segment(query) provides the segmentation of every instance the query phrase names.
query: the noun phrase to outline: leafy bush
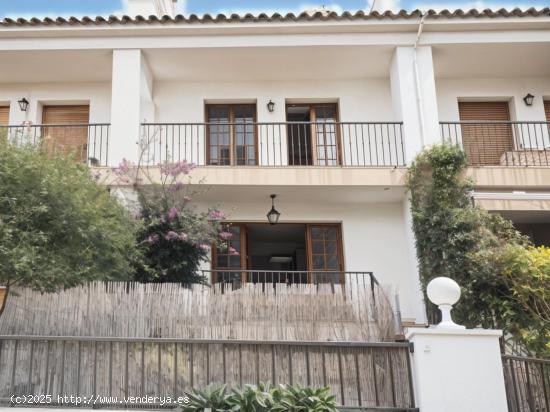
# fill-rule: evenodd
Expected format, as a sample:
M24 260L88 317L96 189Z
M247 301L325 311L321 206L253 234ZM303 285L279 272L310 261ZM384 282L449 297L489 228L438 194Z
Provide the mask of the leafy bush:
M230 392L226 391L226 386L212 387L202 391L194 391L188 395L190 402L182 406L182 412L202 411L206 408L210 408L214 411L243 411L248 412L271 411L284 412L282 411L297 412L333 412L337 411L335 397L331 395L329 388L312 389L302 387L298 385L283 385L271 386L267 384L260 384L259 386L247 385L241 390L234 389Z
M549 255L544 251L532 247L529 240L515 229L510 221L473 205L470 199L470 191L473 187L473 182L462 177L468 161L466 155L459 147L439 145L422 152L415 160L408 171L408 186L411 196L411 207L422 285L424 289L431 279L438 276L447 276L457 281L462 287L462 297L454 312L455 319L469 327L501 328L511 339L511 343L533 354L542 356L549 355L550 322L548 322L548 268L550 264ZM432 320L437 311L434 305L428 302L428 312Z
M26 286L40 291L51 292L93 280L125 280L131 275L135 246L135 222L126 210L102 187L98 186L90 177L88 168L60 155L47 155L38 148L29 146L17 147L0 138L0 284Z

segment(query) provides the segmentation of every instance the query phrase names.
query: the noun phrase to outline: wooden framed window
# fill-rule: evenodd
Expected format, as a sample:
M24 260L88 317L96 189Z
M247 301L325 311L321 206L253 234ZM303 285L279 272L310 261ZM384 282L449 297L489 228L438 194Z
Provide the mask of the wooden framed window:
M246 274L239 271L246 270L246 258L247 254L246 247L246 225L242 224L229 224L224 230L231 233L232 237L227 241L228 249L213 248L212 265L214 271L212 277L212 283L225 282L232 282L238 280L245 282ZM230 251L231 247L234 251Z
M287 140L289 164L296 166L304 165L335 166L341 164L340 131L338 125L338 105L331 103L324 104L288 104L286 108L287 125Z
M474 165L500 165L502 155L514 149L512 128L510 124L504 122L510 121L509 102L492 102L459 102L459 113L461 121L471 121L480 123L468 124L462 124L462 140L464 149L468 155L470 164ZM483 123L488 121L502 121L503 123Z
M43 106L42 119L43 126L42 131L42 139L47 151L52 150L60 151L65 154L74 154L77 160L83 161L87 159L88 137L89 109L89 105L57 105L55 106ZM47 125L53 125L48 128Z
M206 146L207 154L207 164L212 165L257 165L257 138L256 115L256 106L253 104L208 104L206 108L207 130L207 142Z
M0 126L8 126L9 124L9 113L10 107L8 106L0 106Z
M544 102L544 106L546 121L549 122L550 122L550 100L545 100Z
M338 224L307 224L307 231L308 266L314 278L309 282L316 283L343 281L343 273L344 269L343 258L343 252L341 232L341 226Z

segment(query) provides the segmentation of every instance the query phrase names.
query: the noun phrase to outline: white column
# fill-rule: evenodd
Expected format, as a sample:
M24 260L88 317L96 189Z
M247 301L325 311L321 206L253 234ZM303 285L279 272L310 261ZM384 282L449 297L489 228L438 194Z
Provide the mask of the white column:
M417 254L415 235L413 229L412 216L410 208L410 200L406 199L403 203L403 213L405 225L405 234L407 242L407 248L408 272L406 275L408 276L407 289L405 290L401 289L399 294L401 305L401 316L404 323L410 320L418 324L427 324L426 309L420 279L420 275Z
M143 55L139 49L132 49L128 50L113 50L113 57L111 120L111 127L109 147L109 166L118 165L123 158L135 162L138 158L138 142L140 138L140 123L145 120L154 122L154 106L152 102L152 78Z
M407 330L406 336L414 345L414 352L411 356L417 405L422 412L507 412L507 405L505 387L499 341L502 331L477 329L471 330L414 329Z
M410 163L423 147L440 142L440 138L436 90L431 47L422 46L416 49L412 47L397 47L392 60L390 73L392 100L395 113L400 117L404 124L405 152L407 163Z

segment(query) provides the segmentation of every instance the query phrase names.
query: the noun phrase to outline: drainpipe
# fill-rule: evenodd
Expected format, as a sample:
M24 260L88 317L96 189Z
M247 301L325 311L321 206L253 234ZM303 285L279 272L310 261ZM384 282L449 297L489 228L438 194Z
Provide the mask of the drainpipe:
M421 91L417 57L417 48L423 29L425 17L427 16L427 13L422 13L419 25L416 39L414 45L413 68L416 90L417 103L419 120L420 130L421 147L424 148L425 144L425 140L424 136L425 130L425 122L422 103L422 91Z

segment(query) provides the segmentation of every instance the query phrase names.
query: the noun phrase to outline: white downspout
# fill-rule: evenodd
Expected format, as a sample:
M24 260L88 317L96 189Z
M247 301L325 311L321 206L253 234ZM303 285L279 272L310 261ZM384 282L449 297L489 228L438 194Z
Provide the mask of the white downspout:
M416 39L414 45L413 68L415 83L417 102L419 121L420 130L421 148L424 148L425 144L425 122L423 110L423 105L422 92L421 88L418 68L417 53L417 48L423 29L426 13L422 13L421 19L419 25Z

